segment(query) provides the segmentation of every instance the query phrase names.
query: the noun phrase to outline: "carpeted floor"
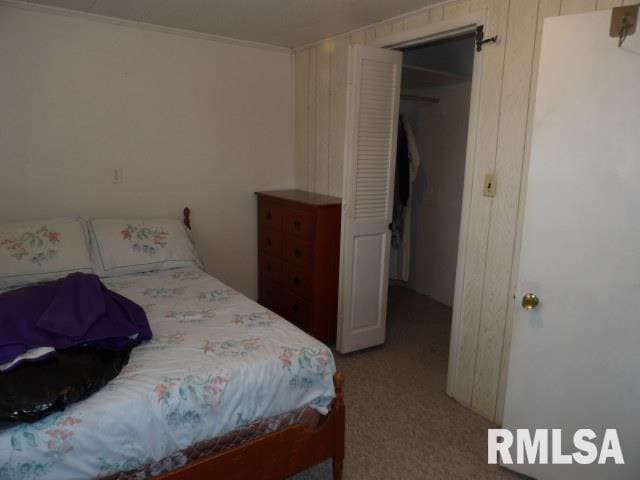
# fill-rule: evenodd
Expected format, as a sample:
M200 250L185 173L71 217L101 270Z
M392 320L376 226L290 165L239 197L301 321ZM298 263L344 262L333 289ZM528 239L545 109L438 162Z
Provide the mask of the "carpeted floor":
M337 367L345 374L345 401L347 409L344 480L483 479L518 479L522 477L507 470L486 464L486 441L487 429L493 427L490 422L460 405L445 394L451 315L450 308L402 287L392 287L390 291L387 342L383 346L347 355L336 354ZM291 480L331 480L331 467L329 461L296 475Z

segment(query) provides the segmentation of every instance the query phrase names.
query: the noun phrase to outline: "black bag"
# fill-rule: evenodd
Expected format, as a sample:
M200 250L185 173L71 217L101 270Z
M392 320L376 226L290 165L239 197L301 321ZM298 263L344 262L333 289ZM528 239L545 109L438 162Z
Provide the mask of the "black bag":
M7 372L0 372L0 421L34 422L56 411L64 410L67 405L84 399L100 389L119 374L122 369L128 362L131 350L117 351L88 348L71 348L57 351L52 357L32 362L24 362Z

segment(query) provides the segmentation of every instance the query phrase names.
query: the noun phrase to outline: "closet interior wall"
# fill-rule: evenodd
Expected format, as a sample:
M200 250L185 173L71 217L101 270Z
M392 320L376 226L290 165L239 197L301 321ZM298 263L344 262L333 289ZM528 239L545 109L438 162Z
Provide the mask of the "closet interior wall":
M430 296L439 302L449 306L453 304L464 174L469 106L471 86L470 81L441 87L434 87L421 90L421 94L440 99L439 103L431 104L414 102L406 111L407 120L413 130L421 160L421 164L412 187L411 201L411 239L409 288L421 294Z

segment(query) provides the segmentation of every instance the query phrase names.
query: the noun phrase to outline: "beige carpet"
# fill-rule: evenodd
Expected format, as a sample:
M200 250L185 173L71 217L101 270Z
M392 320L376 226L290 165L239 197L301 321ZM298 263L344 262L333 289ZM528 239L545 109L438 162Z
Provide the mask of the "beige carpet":
M346 438L347 450L344 469L344 480L439 479L514 479L522 477L499 467L486 464L486 435L491 423L457 403L445 394L451 310L447 307L402 287L392 287L390 291L387 343L383 346L347 355L336 354L337 367L345 374L346 405L347 409ZM291 478L295 480L331 480L331 463L326 462Z

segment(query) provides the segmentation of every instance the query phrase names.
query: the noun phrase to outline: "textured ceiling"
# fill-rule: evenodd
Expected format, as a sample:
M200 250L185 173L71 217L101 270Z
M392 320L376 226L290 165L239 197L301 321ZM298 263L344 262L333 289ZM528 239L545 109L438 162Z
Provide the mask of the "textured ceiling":
M29 0L29 2L165 26L288 47L293 47L316 41L411 11L443 0Z

